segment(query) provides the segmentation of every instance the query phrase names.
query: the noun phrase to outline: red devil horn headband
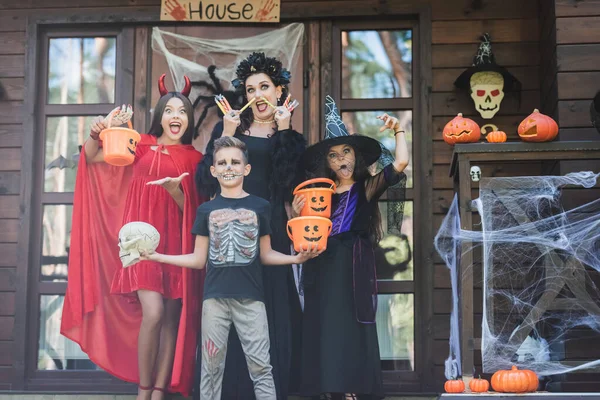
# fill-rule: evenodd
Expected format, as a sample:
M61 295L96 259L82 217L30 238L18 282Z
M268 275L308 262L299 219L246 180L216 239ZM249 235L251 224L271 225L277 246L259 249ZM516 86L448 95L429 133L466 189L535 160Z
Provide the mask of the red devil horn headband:
M160 95L163 96L169 93L165 86L165 82L164 81L166 74L162 74L159 79L158 83L159 91ZM188 97L190 93L191 89L191 84L190 79L186 76L184 74L185 85L183 89L180 93L185 96Z

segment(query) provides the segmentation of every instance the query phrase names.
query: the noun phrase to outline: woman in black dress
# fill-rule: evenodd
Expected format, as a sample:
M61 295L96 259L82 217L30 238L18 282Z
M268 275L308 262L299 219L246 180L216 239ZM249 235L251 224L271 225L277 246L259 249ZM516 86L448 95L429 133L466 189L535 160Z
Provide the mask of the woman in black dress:
M332 98L328 97L326 103L326 136L324 140L308 148L302 158L303 167L313 176L330 178L336 182L337 188L333 196L331 214L332 227L326 251L316 258L304 264L304 312L302 344L302 395L315 396L327 393L339 398L383 398L380 357L375 318L377 306L377 279L375 271L374 247L381 238L381 220L377 204L380 197L389 186L405 184L406 175L402 172L408 164L408 152L404 131L400 129L398 120L385 114L377 117L384 123L380 130L390 129L394 131L396 145L395 158L373 177L367 169L380 159L382 148L378 141L365 136L349 135L339 116ZM294 215L298 214L307 199L297 195L293 203Z
M246 144L252 169L249 175L244 180L244 191L270 201L271 207L272 248L280 252L290 255L290 242L286 232L287 215L286 204L290 204L292 197L291 193L299 170L299 160L306 146L304 136L291 128L291 111L286 102L291 75L278 60L261 53L253 53L239 64L236 73L237 77L232 83L238 93L243 94L244 103L254 98L254 103L240 114L239 110L243 104L231 104L233 109L225 113L223 120L215 126L203 160L199 165L196 176L197 186L202 194L208 197L213 197L218 188L218 183L210 174L209 169L213 162L211 154L214 140L222 136L234 136ZM291 267L263 267L263 279L265 294L265 304L269 323L271 361L278 399L287 399L290 380L292 345L291 313L300 307ZM230 333L222 393L222 400L254 399L253 386L249 376L243 352L236 333L233 328Z

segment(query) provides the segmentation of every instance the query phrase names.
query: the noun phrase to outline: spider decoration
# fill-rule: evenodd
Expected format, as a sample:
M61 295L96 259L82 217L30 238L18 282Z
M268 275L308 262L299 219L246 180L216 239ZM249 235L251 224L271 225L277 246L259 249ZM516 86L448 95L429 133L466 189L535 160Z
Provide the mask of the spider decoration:
M199 135L198 131L202 123L205 119L208 113L209 109L216 106L214 99L214 96L221 93L233 107L239 109L244 101L244 94L241 92L231 91L229 90L225 91L215 73L216 68L215 64L208 67L208 72L212 82L212 84L206 81L195 81L191 82L192 86L205 89L211 93L207 95L201 94L197 97L193 103L193 109L195 110L202 101L207 101L195 127L195 138ZM221 118L223 117L222 111L216 110Z

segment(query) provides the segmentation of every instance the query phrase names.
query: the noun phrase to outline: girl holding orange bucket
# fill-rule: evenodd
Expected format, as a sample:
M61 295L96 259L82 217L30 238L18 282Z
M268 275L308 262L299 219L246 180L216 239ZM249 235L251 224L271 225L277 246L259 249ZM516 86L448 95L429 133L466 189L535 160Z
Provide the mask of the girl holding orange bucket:
M269 201L271 206L272 249L289 255L291 242L286 232L287 215L286 206L290 206L296 175L299 171L299 159L305 148L304 136L292 128L291 121L293 108L288 89L292 75L277 58L271 57L256 51L240 62L236 71L236 78L232 82L236 96L229 95L230 99L242 99L240 104L223 102L223 122L215 126L202 163L198 167L196 182L201 193L212 198L218 190L218 182L210 173L215 139L225 136L232 136L244 142L248 150L252 170L244 180L243 188L246 192ZM298 374L292 372L292 348L300 348L293 344L294 334L299 333L293 331L291 322L295 314L300 320L301 310L291 267L265 267L262 271L266 307L269 325L271 362L278 400L287 400L292 378ZM254 398L253 384L250 379L241 345L235 330L230 330L225 371L223 381L223 399L234 400L249 400Z
M377 140L365 136L348 134L331 97L326 98L326 135L324 140L308 148L302 158L303 165L310 175L333 180L337 186L331 200L331 231L325 252L304 264L304 302L302 376L302 395L317 396L326 393L342 398L383 398L381 367L375 317L377 306L377 281L375 266L374 248L383 235L377 201L389 186L405 184L406 176L403 172L410 160L405 137L397 119L384 114L376 117L384 123L380 130L392 129L395 137L395 160L382 156L382 147ZM293 203L295 215L299 214L304 206L313 200L299 193ZM371 176L368 167L376 162L384 168L378 173Z
M202 276L197 272L151 261L143 261L122 269L116 240L120 228L127 223L138 220L153 225L160 234L159 251L169 254L182 254L193 250L194 241L191 230L200 200L191 176L203 156L191 144L195 136L192 105L188 97L191 87L189 79L185 76L186 86L181 92L167 92L163 74L158 82L160 95L148 134L139 135L139 144L132 135L122 145L122 153L135 155L129 162L109 155L109 147L119 146L117 142L104 146L100 139L116 132L104 124L102 116L92 122L90 137L84 144L84 157L80 157L76 183L69 265L69 278L63 313L61 333L79 344L95 364L118 378L139 384L138 399L163 399L166 391L189 394L192 386Z

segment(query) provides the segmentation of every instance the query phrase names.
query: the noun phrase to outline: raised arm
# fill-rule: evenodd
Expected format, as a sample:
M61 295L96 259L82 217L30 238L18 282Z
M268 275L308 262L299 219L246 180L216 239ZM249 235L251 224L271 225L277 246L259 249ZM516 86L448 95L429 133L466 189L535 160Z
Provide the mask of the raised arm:
M178 255L166 255L158 253L144 254L141 257L142 260L150 260L162 263L193 269L201 269L205 268L207 259L209 240L208 236L196 235L194 252L190 254Z
M376 117L383 121L384 125L380 128L380 132L390 129L394 132L395 142L395 159L392 164L397 173L402 173L409 163L409 153L405 135L405 130L401 127L398 119L387 114Z
M106 127L103 122L104 116L98 116L91 122L90 133L90 139L87 140L84 145L84 152L86 160L88 164L102 162L104 161L103 151L99 144L99 135L102 130L107 128Z
M405 136L405 132L400 126L398 119L385 114L376 117L383 121L383 125L380 129L380 133L388 129L393 130L395 139L395 154L394 161L389 165L384 168L376 175L367 179L365 185L366 196L368 200L377 199L383 194L388 187L406 181L406 176L403 172L408 164L409 158L409 154Z

